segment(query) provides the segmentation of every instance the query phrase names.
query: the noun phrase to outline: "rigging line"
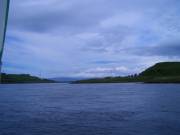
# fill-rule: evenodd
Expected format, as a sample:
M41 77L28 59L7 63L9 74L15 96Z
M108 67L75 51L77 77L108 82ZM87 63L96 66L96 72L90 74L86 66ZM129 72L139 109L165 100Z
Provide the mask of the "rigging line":
M2 39L0 45L0 83L1 81L1 75L2 63L2 59L4 47L6 32L7 27L8 17L9 8L10 0L0 0L0 4L2 4L2 9L0 9L0 10L2 13L1 12L2 18L0 20L2 25L0 26L2 30L1 32L2 32L0 36L1 36L0 38Z

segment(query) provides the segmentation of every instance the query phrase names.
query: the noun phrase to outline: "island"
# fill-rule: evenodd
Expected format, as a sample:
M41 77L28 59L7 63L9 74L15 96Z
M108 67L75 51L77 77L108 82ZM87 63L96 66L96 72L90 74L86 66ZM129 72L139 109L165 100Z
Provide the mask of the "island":
M52 80L46 79L45 79L29 75L30 74L10 74L2 73L1 76L1 83L4 84L9 84L24 83L54 83L57 82Z
M134 82L151 83L180 83L180 62L160 62L162 63L158 63L142 72L139 74L131 75L123 77L119 76L117 77L113 77L95 78L90 79L75 81L71 83L129 83Z

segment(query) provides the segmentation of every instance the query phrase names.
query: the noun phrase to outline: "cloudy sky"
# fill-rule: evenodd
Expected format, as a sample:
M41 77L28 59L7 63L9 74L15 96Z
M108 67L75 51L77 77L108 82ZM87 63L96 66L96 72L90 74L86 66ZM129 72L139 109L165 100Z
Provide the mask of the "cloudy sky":
M137 73L152 65L157 62L164 61L173 61L180 60L180 0L12 0L11 3L7 35L3 60L3 71L9 73L28 73L34 75L46 77L71 77L89 77L116 76Z

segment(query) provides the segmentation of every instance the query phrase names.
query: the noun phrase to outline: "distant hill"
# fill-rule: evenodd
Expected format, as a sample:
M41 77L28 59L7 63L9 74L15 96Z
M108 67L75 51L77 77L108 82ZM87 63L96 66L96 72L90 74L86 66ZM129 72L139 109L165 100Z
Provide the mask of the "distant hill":
M132 75L124 77L113 77L99 78L95 78L86 80L82 80L73 82L74 83L121 83L136 82L153 83L180 83L180 62L160 62L162 63L158 63L151 67L147 69L138 75Z
M39 78L34 76L30 76L29 74L18 74L20 75L16 74L8 74L2 73L2 83L6 84L9 83L13 84L18 83L55 83L55 81L46 79Z
M53 80L61 83L65 83L75 81L86 79L88 78L84 78L72 77L58 77L56 78L50 78L50 80Z

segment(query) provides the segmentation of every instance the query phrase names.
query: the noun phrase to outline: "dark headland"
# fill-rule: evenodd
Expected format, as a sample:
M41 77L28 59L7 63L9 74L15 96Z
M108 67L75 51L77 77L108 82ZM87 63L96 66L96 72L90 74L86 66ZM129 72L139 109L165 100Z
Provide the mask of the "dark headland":
M1 75L2 79L1 77L1 83L5 84L9 84L24 83L55 83L55 81L41 78L29 75L30 74L8 74L2 73Z
M84 80L76 81L72 82L74 83L128 83L135 82L152 83L180 83L180 62L160 62L162 63L158 63L142 72L139 74L131 75L124 77L114 77L96 78Z

